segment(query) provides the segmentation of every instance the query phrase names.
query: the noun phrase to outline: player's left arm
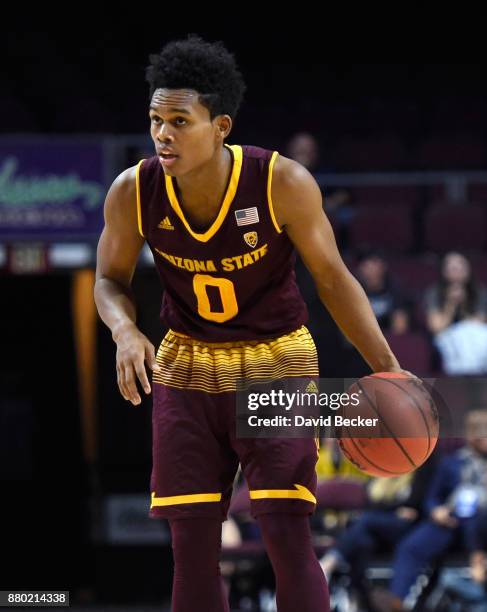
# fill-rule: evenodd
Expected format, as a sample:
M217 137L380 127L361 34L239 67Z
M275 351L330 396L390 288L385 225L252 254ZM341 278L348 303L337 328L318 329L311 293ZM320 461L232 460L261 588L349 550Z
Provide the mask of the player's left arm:
M272 203L277 224L286 232L298 251L314 280L320 299L344 334L354 345L374 372L389 371L401 371L400 365L391 350L379 326L366 294L360 284L350 272L341 258L330 223L323 209L321 192L315 180L307 170L295 161L279 156L276 160L273 173L271 191Z

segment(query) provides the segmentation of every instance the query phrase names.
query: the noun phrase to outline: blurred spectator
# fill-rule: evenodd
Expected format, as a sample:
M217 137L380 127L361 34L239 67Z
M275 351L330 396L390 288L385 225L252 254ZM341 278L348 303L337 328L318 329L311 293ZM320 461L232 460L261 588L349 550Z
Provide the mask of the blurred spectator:
M389 593L376 591L374 605L380 611L402 610L404 601L421 571L434 562L438 562L457 540L470 552L476 549L476 528L479 514L487 510L487 410L476 410L469 413L466 418L466 435L467 445L445 458L439 465L426 496L424 509L429 518L423 521L416 527L400 542L395 555L393 566L393 575Z
M372 555L378 551L391 549L417 522L421 517L423 498L433 471L435 459L432 457L416 471L396 477L371 479L367 486L368 500L368 509L338 537L336 545L328 551L321 561L322 567L329 580L335 570L339 569L350 573L352 586L366 598L365 571Z
M292 159L298 162L311 172L318 171L320 156L319 144L316 138L311 134L307 132L299 132L291 137L286 146L286 154Z
M470 263L465 256L457 252L450 252L443 257L440 279L435 285L427 289L424 302L427 327L432 334L436 334L442 331L452 324L463 320L470 316L485 322L487 318L487 288L476 282L473 276Z
M354 208L352 194L348 189L342 188L327 190L324 201L324 208L326 213L329 218L335 232L338 244L341 249L348 249L349 243L349 226L356 212Z
M445 593L448 603L443 603L442 609L446 612L460 612L465 609L471 612L487 612L487 511L483 511L475 520L474 540L475 546L470 555L470 577L462 577L456 572L446 570L441 576L441 587Z
M393 281L388 271L388 265L384 256L378 251L373 251L361 255L357 271L357 277L369 299L372 308L380 326L383 331L398 334L407 333L409 326L409 317L406 300L400 289Z
M463 320L452 324L435 336L434 343L440 353L443 371L450 376L470 375L487 375L487 323L480 321L474 315Z

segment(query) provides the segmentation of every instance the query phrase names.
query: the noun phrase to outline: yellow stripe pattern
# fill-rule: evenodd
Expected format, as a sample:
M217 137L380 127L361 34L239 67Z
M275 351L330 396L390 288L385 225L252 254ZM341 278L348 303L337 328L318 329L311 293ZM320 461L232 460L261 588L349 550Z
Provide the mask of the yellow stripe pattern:
M200 233L194 232L186 218L178 200L175 190L172 176L165 175L165 184L167 193L171 206L178 216L191 236L201 242L207 242L217 233L224 221L235 195L237 190L242 167L243 155L242 147L238 145L225 146L232 151L233 157L233 166L227 190L224 199L217 217L208 230L204 233Z
M249 490L250 499L256 500L259 499L298 499L307 501L316 504L316 498L304 485L294 484L295 490L287 490L285 489L281 490L277 489L263 490Z
M275 216L273 204L271 191L272 187L272 180L274 164L278 155L278 151L274 151L270 160L269 165L268 173L267 190L267 195L268 203L270 214L273 224L275 228L278 233L282 233L283 230L279 227Z
M318 376L318 363L315 345L307 328L303 325L301 328L278 338L262 341L247 341L216 343L206 343L170 330L161 343L156 358L162 370L153 373L153 382L181 389L203 391L209 393L219 393L236 391L238 379L257 379L270 380L286 377Z
M136 196L137 216L139 233L145 238L143 231L142 224L141 204L140 187L140 168L144 160L144 158L138 162L136 169Z
M222 497L221 493L190 494L164 497L157 497L153 491L151 497L151 508L156 507L160 507L172 505L180 505L184 504L197 503L220 502Z

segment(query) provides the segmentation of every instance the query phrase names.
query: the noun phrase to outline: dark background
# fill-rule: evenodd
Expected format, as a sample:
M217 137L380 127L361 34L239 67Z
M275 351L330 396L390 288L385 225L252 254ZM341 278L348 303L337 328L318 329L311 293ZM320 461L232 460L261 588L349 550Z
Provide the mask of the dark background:
M331 54L324 45L321 52L291 38L265 39L261 42L258 34L196 32L213 40L222 40L235 55L248 87L244 103L235 126L234 141L282 148L288 137L298 129L312 130L324 145L325 160L332 165L336 164L332 148L347 138L379 138L398 136L407 148L413 148L432 135L443 134L484 135L486 127L485 108L487 85L485 64L355 64L337 63L338 52ZM3 133L22 132L65 133L109 133L120 134L141 133L148 129L148 87L143 77L149 54L157 52L166 41L186 35L182 30L155 34L156 24L152 28L135 16L134 21L107 27L98 20L73 28L67 27L49 31L10 31L1 43L9 52L3 56L0 129ZM417 160L410 159L408 165L417 169Z
M167 594L170 581L170 557L167 549L110 547L92 544L92 516L89 503L92 496L119 492L147 492L150 469L150 401L137 409L123 402L116 389L114 347L107 329L98 326L98 409L100 433L99 459L93 471L82 457L71 312L71 275L59 272L46 276L1 276L0 461L1 490L0 533L4 560L0 588L93 588L98 601L158 599ZM321 170L428 170L436 166L420 156L425 142L432 140L475 140L485 147L487 82L485 64L346 64L333 62L288 40L251 44L252 32L245 35L209 33L210 40L222 39L236 55L248 89L231 141L284 150L288 138L298 130L309 130L321 141ZM153 8L139 21L113 24L110 29L94 20L81 31L68 27L46 31L11 30L1 42L4 47L0 101L0 132L4 134L135 134L148 132L148 88L143 76L149 53L157 52L164 43L187 32L160 32L158 9ZM305 282L305 291L314 302L312 327L326 345L326 376L359 375L363 364L355 362L347 372L340 356L341 338L325 312L310 295L309 283ZM145 270L138 275L135 286L141 308L141 326L156 343L162 334L157 321L160 293L153 271ZM370 159L366 168L347 163L341 152L349 140L395 142L402 152L393 159ZM454 167L472 167L468 159Z

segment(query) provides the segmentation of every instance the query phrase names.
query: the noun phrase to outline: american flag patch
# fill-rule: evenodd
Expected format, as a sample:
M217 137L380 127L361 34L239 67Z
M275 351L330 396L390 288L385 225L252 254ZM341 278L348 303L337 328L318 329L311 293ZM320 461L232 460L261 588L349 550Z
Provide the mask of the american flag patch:
M257 223L259 222L259 219L257 207L251 207L244 209L236 210L235 215L238 226L242 226Z

